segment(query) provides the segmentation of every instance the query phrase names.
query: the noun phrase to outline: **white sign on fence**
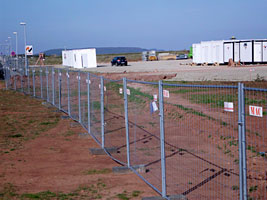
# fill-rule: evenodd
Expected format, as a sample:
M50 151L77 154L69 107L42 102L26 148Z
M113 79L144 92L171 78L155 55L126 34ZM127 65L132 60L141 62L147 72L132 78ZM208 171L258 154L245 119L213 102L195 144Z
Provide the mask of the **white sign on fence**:
M233 102L224 102L224 111L230 112L234 112L234 109Z
M127 95L130 95L130 89L127 89Z
M157 94L154 94L153 96L153 100L156 101L157 101Z
M156 102L152 102L153 113L154 112L158 110L158 108Z
M169 95L169 91L167 90L163 90L163 97L169 98L170 96Z
M263 116L263 112L262 107L254 106L249 106L249 115L258 117L262 117Z
M123 89L121 88L119 88L119 93L122 94L123 94Z

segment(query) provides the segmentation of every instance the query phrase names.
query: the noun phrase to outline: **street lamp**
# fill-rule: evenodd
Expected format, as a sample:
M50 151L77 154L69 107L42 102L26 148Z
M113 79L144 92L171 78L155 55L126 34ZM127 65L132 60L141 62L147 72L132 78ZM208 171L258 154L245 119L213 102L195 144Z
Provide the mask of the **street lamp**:
M9 40L5 40L6 44L6 55L9 56L9 51L10 47L8 41Z
M11 42L11 37L10 36L8 37L9 41L9 55L11 55L11 51L12 47Z
M17 32L13 32L13 33L16 37L16 59L17 69L18 67L18 51L17 53L18 45L17 36Z
M25 57L25 67L26 75L28 75L27 67L28 68L27 62L26 47L26 23L25 22L21 22L20 25L24 26L24 41L25 47L24 45Z

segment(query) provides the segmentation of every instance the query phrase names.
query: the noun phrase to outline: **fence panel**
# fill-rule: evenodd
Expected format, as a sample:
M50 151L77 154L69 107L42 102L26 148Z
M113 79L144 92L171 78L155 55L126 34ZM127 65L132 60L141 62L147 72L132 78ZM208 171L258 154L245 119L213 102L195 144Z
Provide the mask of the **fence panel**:
M161 191L161 164L160 160L161 156L160 149L160 127L158 97L158 86L133 81L127 80L128 106L129 130L130 156L130 166L138 166L143 165L145 168L145 172L141 174L144 178L154 186L157 190ZM153 95L157 97L157 101L153 101Z
M124 163L127 163L126 140L124 110L124 104L123 95L120 91L123 87L122 80L116 81L106 79L104 82L104 100L105 132L105 146L110 154L116 159Z
M63 69L60 69L61 77L61 108L64 112L68 113L68 74L67 70Z
M245 88L245 105L246 127L246 146L247 168L247 181L248 195L249 199L267 199L267 172L266 170L267 166L266 162L267 162L267 127L267 90L262 90L250 88Z
M41 98L41 87L40 72L40 68L35 67L34 69L35 69L34 75L35 79L35 96L39 98Z
M102 142L101 137L101 95L100 86L101 80L100 82L100 77L93 75L91 75L90 78L90 103L91 115L90 113L91 119L91 125L90 129L91 131L90 133L95 136L95 137L100 143Z
M69 75L70 89L70 113L72 118L78 121L79 119L78 98L78 74L77 72L69 71Z
M238 129L237 125L238 119L238 98L237 89L225 88L208 88L200 86L176 85L169 85L165 84L163 93L165 94L164 100L165 130L165 138L167 190L168 194L181 194L185 195L190 199L238 199L239 193L239 178ZM225 108L225 102L229 102Z
M87 89L87 73L80 73L80 97L81 113L81 121L82 125L88 129L88 101L87 96L88 98Z

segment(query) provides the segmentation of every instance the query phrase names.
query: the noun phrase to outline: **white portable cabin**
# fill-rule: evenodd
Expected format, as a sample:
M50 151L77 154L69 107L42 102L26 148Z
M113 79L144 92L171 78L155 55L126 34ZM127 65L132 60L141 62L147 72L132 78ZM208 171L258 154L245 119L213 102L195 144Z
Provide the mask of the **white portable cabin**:
M193 47L193 62L199 64L206 63L210 64L215 63L219 63L221 64L229 62L229 59L233 59L234 62L253 63L263 63L267 62L267 39L258 40L254 39L255 40L229 40L211 41L207 41L192 45Z
M96 49L92 48L93 49L86 49L68 50L62 51L62 60L63 66L68 66L76 68L92 68L97 67L96 56Z
M211 64L214 63L224 63L223 58L223 41L203 41L203 42L196 44L194 44L192 45L193 49L193 62L198 64L205 63Z
M192 45L193 51L193 62L196 63L201 63L201 44L199 43L195 44Z

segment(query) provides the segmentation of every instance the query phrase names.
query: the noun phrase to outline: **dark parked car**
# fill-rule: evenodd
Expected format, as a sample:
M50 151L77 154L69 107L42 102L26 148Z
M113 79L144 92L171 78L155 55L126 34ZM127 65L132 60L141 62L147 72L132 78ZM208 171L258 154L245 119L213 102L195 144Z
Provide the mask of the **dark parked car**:
M121 56L119 57L114 57L111 62L112 67L114 65L119 66L119 65L123 66L123 65L127 66L128 62L127 64L127 60L126 57Z
M181 54L177 56L176 55L176 60L184 59L188 59L188 56L185 54Z

